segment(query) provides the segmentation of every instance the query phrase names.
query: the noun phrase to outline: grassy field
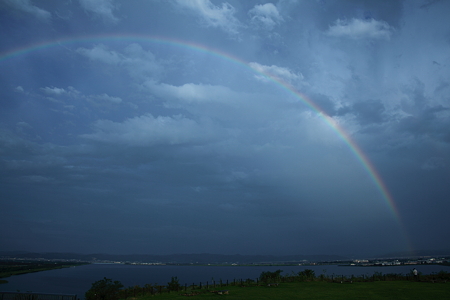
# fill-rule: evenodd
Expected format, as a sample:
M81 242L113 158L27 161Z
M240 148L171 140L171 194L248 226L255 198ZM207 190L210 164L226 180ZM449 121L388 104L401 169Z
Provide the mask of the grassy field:
M255 299L261 300L268 299L343 299L347 300L356 299L415 299L419 300L430 299L450 299L450 283L413 282L409 281L377 281L375 282L339 283L321 282L312 282L282 283L278 286L271 287L263 286L253 286L247 287L231 286L220 288L224 290L228 290L228 294L221 294L214 293L205 289L193 291L200 293L187 298L202 299L246 299L250 300ZM183 291L160 294L153 296L148 296L133 298L127 298L132 300L161 299L187 299ZM187 294L192 293L188 288Z

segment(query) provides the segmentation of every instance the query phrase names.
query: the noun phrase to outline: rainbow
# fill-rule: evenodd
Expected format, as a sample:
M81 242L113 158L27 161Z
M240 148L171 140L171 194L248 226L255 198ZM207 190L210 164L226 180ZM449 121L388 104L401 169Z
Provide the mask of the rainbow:
M208 54L248 68L253 72L264 77L286 91L300 101L309 108L317 113L320 117L337 135L348 147L370 177L393 216L397 221L402 230L410 251L413 249L410 244L402 226L401 218L394 200L392 196L375 167L357 144L352 139L346 131L331 117L320 107L305 95L300 92L288 83L273 75L263 71L252 68L250 64L237 57L223 51L192 42L164 37L129 34L115 34L113 35L86 36L65 38L42 42L17 48L0 54L0 62L35 51L44 50L53 47L73 44L78 43L95 43L115 41L144 42L148 43L163 44L180 48L185 48Z

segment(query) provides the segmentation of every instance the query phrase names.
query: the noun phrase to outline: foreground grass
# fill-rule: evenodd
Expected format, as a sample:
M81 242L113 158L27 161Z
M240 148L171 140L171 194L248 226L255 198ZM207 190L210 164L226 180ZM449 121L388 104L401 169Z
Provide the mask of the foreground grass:
M343 299L347 300L356 299L416 299L420 300L429 299L450 299L450 283L413 282L407 281L378 281L374 282L339 283L319 282L282 283L277 287L255 286L248 287L230 286L217 289L220 290L228 290L229 294L225 295L220 295L203 289L194 291L200 294L188 298L201 299L220 299L225 298L230 300L235 299L257 299L261 300L268 299ZM174 292L152 296L146 296L135 298L128 298L128 300L143 300L186 299L185 292ZM188 289L187 294L192 293Z

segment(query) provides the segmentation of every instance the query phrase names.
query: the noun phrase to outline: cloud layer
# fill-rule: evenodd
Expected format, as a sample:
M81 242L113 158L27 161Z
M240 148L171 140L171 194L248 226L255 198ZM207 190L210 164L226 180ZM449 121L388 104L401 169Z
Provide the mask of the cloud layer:
M0 188L3 192L0 224L10 232L0 234L1 250L58 251L140 253L343 254L353 256L379 255L387 252L450 248L444 232L450 225L446 213L448 207L450 155L450 73L448 3L444 1L361 1L357 2L311 1L141 1L122 4L117 1L38 2L21 0L0 3L2 43L0 61ZM395 203L389 203L373 176L379 176ZM372 174L353 145L358 146L377 174Z

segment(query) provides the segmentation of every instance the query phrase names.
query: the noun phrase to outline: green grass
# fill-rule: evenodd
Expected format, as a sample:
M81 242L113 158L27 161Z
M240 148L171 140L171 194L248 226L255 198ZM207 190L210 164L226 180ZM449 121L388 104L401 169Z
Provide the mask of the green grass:
M229 295L220 295L210 292L205 289L197 290L200 294L190 297L183 296L184 291L180 292L163 293L158 295L133 298L128 298L128 300L138 300L190 299L226 299L230 300L235 299L256 299L260 300L269 299L331 299L335 300L342 299L348 300L355 299L415 299L419 300L430 299L450 299L450 283L413 282L407 281L377 281L371 282L342 283L320 282L281 283L278 287L254 286L247 287L231 286L216 288L216 290L229 290Z

